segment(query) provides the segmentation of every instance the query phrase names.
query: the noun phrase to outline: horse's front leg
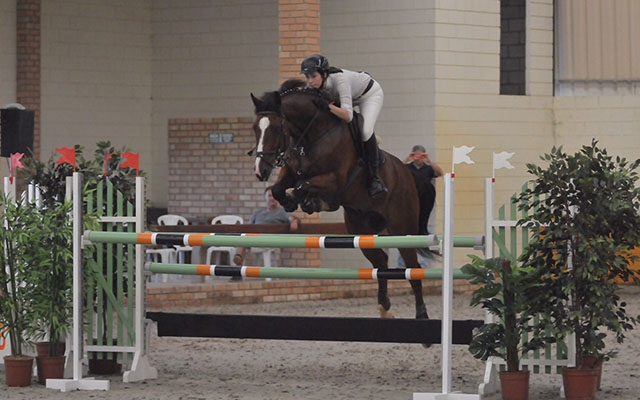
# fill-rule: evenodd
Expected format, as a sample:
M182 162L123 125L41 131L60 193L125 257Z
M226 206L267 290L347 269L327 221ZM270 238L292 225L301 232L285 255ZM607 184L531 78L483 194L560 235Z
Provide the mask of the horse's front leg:
M298 199L292 194L291 189L296 184L295 180L295 176L289 168L284 167L280 169L277 180L272 187L272 192L274 197L287 212L291 212L296 210L298 206Z
M410 280L410 284L414 295L415 301L416 319L427 319L429 318L427 313L426 306L424 302L422 286L422 280ZM415 249L410 249L404 248L402 249L398 249L405 263L406 268L421 268L417 260L417 254Z
M339 198L337 180L334 174L323 174L299 179L294 190L294 196L299 199L303 210L310 213L324 211L336 211L339 207Z
M388 294L388 281L384 279L380 279L378 282L378 293L377 297L380 316L383 318L394 318L394 315L390 311L391 303ZM388 269L388 255L381 249L361 249L363 254L371 263L373 268L384 269Z

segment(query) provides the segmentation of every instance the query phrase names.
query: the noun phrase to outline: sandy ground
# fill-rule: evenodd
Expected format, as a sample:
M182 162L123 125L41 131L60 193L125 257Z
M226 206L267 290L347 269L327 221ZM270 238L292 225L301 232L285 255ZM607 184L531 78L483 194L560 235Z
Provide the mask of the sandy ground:
M45 388L35 382L28 388L8 388L4 382L4 373L0 377L0 399L173 399L190 400L213 399L282 399L411 399L414 392L440 393L442 389L441 366L441 346L435 345L427 350L419 345L364 343L168 338L159 338L153 333L150 356L159 376L157 380L125 384L119 376L95 378L111 380L110 391L80 391L65 393ZM619 350L620 356L606 363L603 373L602 389L598 394L597 399L640 400L640 328L630 332L624 345L613 343L609 347ZM221 306L215 310L183 310L191 312L373 317L377 316L374 298L293 303ZM465 346L453 346L452 390L475 394L484 374L484 364L470 356ZM532 375L530 395L531 400L559 399L560 375ZM455 295L454 319L482 319L482 311L468 307L469 295ZM414 315L411 297L392 297L393 309L398 317L410 318ZM627 287L622 292L632 314L640 314L640 288ZM441 297L427 296L426 300L432 319L441 316Z

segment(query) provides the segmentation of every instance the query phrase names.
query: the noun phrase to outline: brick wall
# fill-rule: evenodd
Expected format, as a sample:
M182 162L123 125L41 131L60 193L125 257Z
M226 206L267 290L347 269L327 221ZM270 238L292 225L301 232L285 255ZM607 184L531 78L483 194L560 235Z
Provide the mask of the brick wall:
M258 182L250 173L253 159L246 154L256 143L251 130L253 120L249 118L204 118L182 119L169 119L168 128L169 164L168 187L169 212L192 217L197 217L205 220L220 214L234 214L242 216L247 221L255 209L264 204L262 193L267 184ZM209 143L209 134L234 135L231 143Z
M41 86L40 19L41 9L39 0L22 0L17 2L17 54L16 77L17 81L16 88L16 101L21 104L27 109L35 111L34 132L34 156L38 159L40 151L40 109L41 102L40 98Z
M279 0L279 68L280 82L290 78L300 78L300 63L307 56L311 54L320 52L320 0Z
M216 284L192 284L178 285L164 284L146 288L146 306L148 310L167 310L185 307L213 307L217 304L245 304L268 303L295 301L320 300L361 297L371 298L372 305L376 305L377 283L373 281L327 280L282 280L280 281L245 281L236 283ZM388 286L389 295L412 295L409 283L404 281L389 281ZM423 281L424 295L441 293L442 281ZM454 283L454 293L469 293L473 287L467 281L457 279ZM433 303L426 306L433 307Z

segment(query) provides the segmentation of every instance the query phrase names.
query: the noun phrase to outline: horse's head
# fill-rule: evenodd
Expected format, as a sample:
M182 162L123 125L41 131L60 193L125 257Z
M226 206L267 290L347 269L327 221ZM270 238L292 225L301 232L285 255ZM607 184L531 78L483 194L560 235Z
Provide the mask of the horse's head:
M255 149L256 160L255 158L254 171L256 176L260 181L264 181L268 180L271 173L274 168L282 163L282 159L285 149L285 140L283 128L283 120L280 113L280 97L278 92L266 92L261 98L257 98L251 93L251 97L254 104L256 117L253 126L256 142L255 148L248 153L252 155Z

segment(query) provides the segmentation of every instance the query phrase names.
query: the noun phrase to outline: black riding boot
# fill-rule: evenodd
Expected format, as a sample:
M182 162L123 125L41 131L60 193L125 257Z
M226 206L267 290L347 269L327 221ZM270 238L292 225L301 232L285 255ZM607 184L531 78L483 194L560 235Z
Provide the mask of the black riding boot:
M370 197L374 197L382 193L387 192L387 189L384 183L381 179L378 173L379 156L376 138L374 133L370 139L365 142L364 141L365 159L367 163L368 175L368 193Z

